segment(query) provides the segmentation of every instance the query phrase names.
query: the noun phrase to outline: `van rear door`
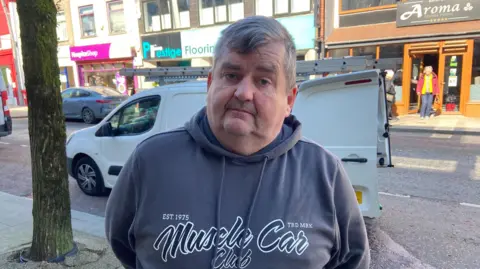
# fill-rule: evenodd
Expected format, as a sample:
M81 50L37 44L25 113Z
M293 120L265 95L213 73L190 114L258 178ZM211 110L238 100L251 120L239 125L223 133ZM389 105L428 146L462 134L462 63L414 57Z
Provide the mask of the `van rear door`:
M380 216L377 175L377 148L380 143L378 135L379 125L383 126L383 119L380 123L380 119L386 117L385 108L381 108L380 96L383 92L379 86L381 76L377 70L368 70L307 81L300 85L296 101L292 112L302 123L303 135L323 146L341 159L356 193L358 203L364 217L376 218ZM380 117L379 113L384 113Z

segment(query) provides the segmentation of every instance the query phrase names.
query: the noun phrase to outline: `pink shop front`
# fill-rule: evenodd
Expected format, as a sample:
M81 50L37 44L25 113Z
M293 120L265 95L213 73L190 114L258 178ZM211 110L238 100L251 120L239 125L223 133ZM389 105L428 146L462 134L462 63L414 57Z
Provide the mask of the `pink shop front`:
M124 77L119 75L120 68L132 68L134 59L133 51L119 55L122 58L112 57L112 46L109 42L105 44L100 44L81 46L70 47L70 54L71 60L77 63L80 86L106 86L115 89L124 94L129 94L129 89L136 89L137 84L134 79Z

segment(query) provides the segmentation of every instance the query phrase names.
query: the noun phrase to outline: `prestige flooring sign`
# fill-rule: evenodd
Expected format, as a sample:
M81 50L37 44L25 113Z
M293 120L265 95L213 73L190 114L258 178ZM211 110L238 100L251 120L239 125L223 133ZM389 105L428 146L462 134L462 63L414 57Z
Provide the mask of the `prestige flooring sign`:
M480 0L412 0L405 2L397 2L397 27L433 24L442 23L466 21L476 20L480 20Z
M177 59L182 58L181 42L180 33L171 33L169 34L162 34L147 36L142 36L142 46L143 58L144 60Z

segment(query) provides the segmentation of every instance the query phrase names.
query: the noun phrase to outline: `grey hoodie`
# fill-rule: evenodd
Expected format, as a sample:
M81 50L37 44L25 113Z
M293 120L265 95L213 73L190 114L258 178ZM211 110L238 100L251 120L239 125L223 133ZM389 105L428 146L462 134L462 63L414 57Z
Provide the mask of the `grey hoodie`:
M294 116L286 117L283 130L271 145L251 156L241 156L225 150L215 138L210 130L203 107L183 128L155 135L139 144L123 168L108 200L106 211L106 236L116 256L128 268L163 269L208 269L212 268L289 269L335 268L362 269L369 268L370 256L366 230L352 187L340 161L324 148L312 142L301 138L301 124Z

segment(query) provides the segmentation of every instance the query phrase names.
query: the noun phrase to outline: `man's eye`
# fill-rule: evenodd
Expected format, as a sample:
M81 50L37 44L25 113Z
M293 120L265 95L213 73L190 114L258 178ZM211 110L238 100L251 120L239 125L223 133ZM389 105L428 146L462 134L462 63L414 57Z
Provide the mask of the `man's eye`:
M270 84L270 81L266 79L260 79L260 81L259 81L261 86L266 86Z
M235 74L231 74L227 73L223 75L225 76L225 77L230 80L233 80L237 79L237 75Z

